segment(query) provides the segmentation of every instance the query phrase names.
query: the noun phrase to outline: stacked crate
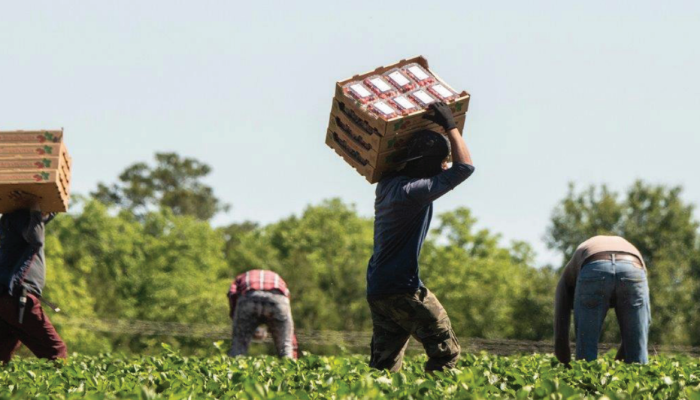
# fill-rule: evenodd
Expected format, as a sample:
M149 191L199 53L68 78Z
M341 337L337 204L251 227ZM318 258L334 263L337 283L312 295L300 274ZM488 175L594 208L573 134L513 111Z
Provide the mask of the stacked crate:
M43 212L67 212L70 195L71 169L72 161L63 142L63 130L42 130L40 131L0 131L0 214L13 211L19 207L11 198L13 193L22 192L33 194L39 198L39 204Z
M422 109L407 115L401 115L387 120L379 117L368 111L367 105L347 95L343 88L351 82L361 82L371 76L382 75L394 69L404 67L415 62L435 78L437 82L454 91L429 68L425 57L419 56L386 66L337 82L326 137L326 144L330 147L370 183L376 183L388 172L395 170L400 164L399 162L406 152L405 145L414 132L424 129L429 129L439 132L444 132L440 127L425 118L428 110ZM456 98L447 102L454 114L458 130L462 132L465 124L470 95L464 91L460 93L456 92Z

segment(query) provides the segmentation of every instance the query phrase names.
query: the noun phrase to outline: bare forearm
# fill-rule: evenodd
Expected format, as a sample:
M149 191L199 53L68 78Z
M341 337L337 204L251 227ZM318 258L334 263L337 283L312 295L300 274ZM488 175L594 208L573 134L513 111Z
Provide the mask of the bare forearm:
M449 131L447 135L450 141L452 153L452 161L472 165L474 165L468 148L463 138L459 133L458 129L454 128Z

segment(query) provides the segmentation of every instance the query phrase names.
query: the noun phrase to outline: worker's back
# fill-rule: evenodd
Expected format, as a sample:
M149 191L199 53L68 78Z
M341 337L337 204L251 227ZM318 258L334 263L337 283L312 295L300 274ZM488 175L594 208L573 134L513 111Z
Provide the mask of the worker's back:
M432 202L422 203L408 197L405 188L412 180L406 176L394 175L384 179L378 183L376 190L374 232L374 253L369 262L367 274L367 296L409 292L417 290L422 284L419 277L418 264L418 259L423 242L427 234L432 216Z

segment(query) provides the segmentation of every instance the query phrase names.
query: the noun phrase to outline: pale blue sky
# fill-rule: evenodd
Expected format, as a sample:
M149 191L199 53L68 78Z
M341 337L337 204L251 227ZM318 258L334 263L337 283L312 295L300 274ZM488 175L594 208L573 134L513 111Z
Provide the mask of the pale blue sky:
M0 129L65 128L69 149L75 160L73 191L87 193L100 181L112 181L123 168L136 161L149 160L155 151L173 151L205 161L215 169L209 181L220 197L234 206L229 214L217 218L216 223L249 219L265 223L302 211L307 204L338 196L354 204L363 215L371 215L374 189L323 144L335 81L410 56L424 54L438 74L456 88L468 90L473 95L465 134L478 168L473 178L436 204L437 213L465 205L473 210L481 225L503 234L504 238L530 241L539 253L539 263L559 261L546 251L542 240L553 205L565 195L569 180L584 185L603 182L620 191L639 178L656 183L684 185L686 199L700 205L700 74L700 2L602 1L571 2L557 1L301 1L187 1L0 1Z

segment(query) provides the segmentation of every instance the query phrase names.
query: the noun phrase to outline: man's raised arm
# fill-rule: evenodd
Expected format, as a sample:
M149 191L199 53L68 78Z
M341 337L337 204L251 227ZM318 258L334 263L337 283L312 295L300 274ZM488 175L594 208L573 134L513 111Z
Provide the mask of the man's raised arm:
M425 118L429 119L444 128L450 142L452 154L452 159L453 163L457 163L468 164L473 166L473 162L468 148L462 136L457 128L452 112L446 104L441 102L431 104L430 109L435 113L432 115Z
M448 106L442 102L431 104L430 109L434 113L425 117L441 126L445 131L450 142L452 154L452 159L453 163L452 167L431 178L417 179L405 187L407 196L421 203L426 203L434 201L467 179L474 171L472 159L468 148L456 125L452 112Z

